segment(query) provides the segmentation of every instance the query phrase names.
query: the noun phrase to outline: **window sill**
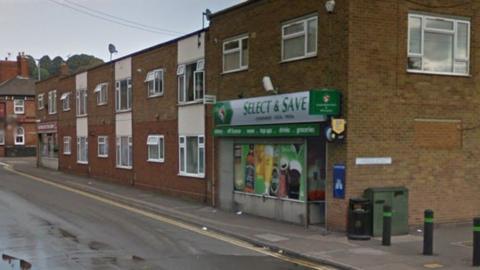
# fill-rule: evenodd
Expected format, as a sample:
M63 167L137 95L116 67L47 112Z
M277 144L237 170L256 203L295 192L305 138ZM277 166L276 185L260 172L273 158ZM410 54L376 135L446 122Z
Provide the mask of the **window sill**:
M68 156L72 155L70 154L72 153L63 153L63 155Z
M185 106L197 104L203 104L203 100L205 99L199 99L197 100L185 102L180 102L179 101L178 106Z
M77 118L84 118L88 116L89 115L86 114L82 115L76 115Z
M205 177L205 175L203 174L196 174L182 173L183 172L176 174L179 176L188 177L195 178L204 179Z
M97 103L97 106L105 106L109 103L105 102L103 103Z
M147 162L158 163L164 163L164 160L157 160L151 159L147 159Z
M314 55L310 55L299 57L288 59L282 59L280 62L280 64L293 62L297 61L306 60L304 59L316 58L317 56L316 52Z
M86 161L77 161L77 164L86 165L88 165L88 161L84 162Z
M48 115L56 115L58 113L54 112L56 113L50 113L49 111Z
M473 76L470 74L462 74L443 72L425 71L417 70L407 69L407 73L413 74L424 75L432 75L445 76L462 77L469 78Z
M24 112L18 113L20 112L14 112L15 115L24 115L25 113ZM50 113L49 112L49 114L50 114Z
M147 96L147 99L149 99L161 97L165 95L163 93L159 94L151 95Z
M20 144L16 143L13 145L18 146L24 146L25 144L26 143L22 143Z
M249 70L248 69L248 66L243 68L233 70L225 71L222 72L221 75L225 75L229 74L234 73L245 71Z
M131 170L134 168L131 166L122 166L116 165L116 168L120 169Z
M71 109L63 109L63 112L67 112L72 110Z
M108 155L99 155L96 157L101 158L105 158L103 159L108 158Z
M116 110L115 113L122 113L131 112L132 110L133 109L128 109L126 110Z

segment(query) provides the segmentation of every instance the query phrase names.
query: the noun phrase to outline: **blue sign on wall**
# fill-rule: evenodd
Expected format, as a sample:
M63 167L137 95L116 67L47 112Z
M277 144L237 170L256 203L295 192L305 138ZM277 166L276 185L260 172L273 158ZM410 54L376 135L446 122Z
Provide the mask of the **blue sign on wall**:
M336 198L344 199L345 197L345 165L341 164L335 164L333 167L333 197Z

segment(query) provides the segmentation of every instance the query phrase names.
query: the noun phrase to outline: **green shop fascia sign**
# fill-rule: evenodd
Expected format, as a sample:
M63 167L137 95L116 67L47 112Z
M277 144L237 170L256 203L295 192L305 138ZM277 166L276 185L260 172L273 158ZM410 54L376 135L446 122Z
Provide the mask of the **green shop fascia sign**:
M216 128L221 127L262 125L304 123L321 122L326 121L328 116L336 116L340 115L340 111L341 95L339 91L334 89L314 89L314 90L277 95L217 102L214 107L214 119Z
M310 123L308 124L296 124L274 125L250 126L215 127L214 132L214 136L229 137L285 137L308 136L320 136L320 126L315 123Z

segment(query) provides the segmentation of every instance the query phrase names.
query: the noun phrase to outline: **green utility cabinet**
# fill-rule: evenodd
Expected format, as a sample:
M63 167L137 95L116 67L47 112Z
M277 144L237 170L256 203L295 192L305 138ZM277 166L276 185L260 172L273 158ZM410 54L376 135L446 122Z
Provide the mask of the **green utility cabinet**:
M381 188L370 188L364 191L364 197L370 200L371 204L372 218L372 225L371 232L374 237L383 235L383 206L386 204L392 206L392 235L397 235L408 234L408 189L404 187L383 187Z

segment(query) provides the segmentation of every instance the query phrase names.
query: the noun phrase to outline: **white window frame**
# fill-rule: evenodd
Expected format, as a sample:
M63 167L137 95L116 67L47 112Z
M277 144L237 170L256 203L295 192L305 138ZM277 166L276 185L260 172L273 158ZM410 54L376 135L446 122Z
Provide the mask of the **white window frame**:
M239 37L233 38L228 39L223 42L222 49L222 71L224 74L246 70L248 69L248 62L247 64L243 63L243 51L242 49L244 40L248 40L249 36L247 34ZM235 53L239 52L239 64L240 62L239 68L228 70L225 69L225 56L229 54ZM239 45L238 48L230 49L225 49L226 45L233 42L236 42L237 40ZM248 41L248 47L247 49L249 52L250 48L250 42Z
M14 129L14 144L17 145L25 145L25 128L21 127L23 126L19 126ZM17 138L21 138L21 142L19 142L18 143ZM18 130L22 130L22 133L20 134L19 135Z
M15 99L13 100L14 106L14 114L24 114L25 112L25 99ZM17 104L17 102L19 102L22 104Z
M195 104L203 101L205 89L205 80L204 63L204 59L197 60L199 61L178 65L177 70L178 99L178 104ZM193 100L188 100L187 95L187 65L197 64L195 66L195 70L192 71L192 87L191 91L193 91ZM197 94L196 83L196 74L199 74L202 73L203 79L203 89L200 98ZM183 95L183 101L181 98Z
M131 78L124 78L126 79L117 80L115 83L115 99L116 103L115 108L116 108L116 112L127 112L132 110L132 100L133 96L132 83ZM126 88L127 94L127 108L119 108L122 103L120 91L121 91L121 82L123 81L127 81L127 90Z
M57 113L57 91L55 90L53 90L48 92L48 114L52 115Z
M87 116L88 112L87 110L88 108L87 104L88 100L88 93L86 89L77 89L76 92L76 116L79 117ZM83 103L81 102L81 98L84 98ZM82 93L83 91L84 95L82 97ZM83 104L83 108L82 107Z
M416 69L411 69L407 67L407 71L413 73L429 74L442 75L465 76L470 76L470 58L471 28L471 24L469 20L465 19L455 19L438 15L426 15L419 13L408 13L407 31L408 35L407 44L407 62L409 57L418 57L422 59L421 68L420 70ZM449 34L453 35L453 72L446 72L430 71L424 70L424 58L423 60L424 52L424 40L425 32L438 33L445 34ZM420 53L410 53L410 31L409 24L411 18L420 19L421 21L421 34ZM467 25L467 58L460 58L456 56L457 46L457 36L458 34L457 27L459 23ZM433 28L428 28L426 25L426 19L439 20L453 22L453 30L449 30ZM466 63L467 73L461 73L455 72L455 62L463 62Z
M4 129L0 129L0 145L5 145L5 131Z
M44 108L44 94L42 93L43 94L38 94L37 99L37 106L38 108L36 109L40 110L43 110Z
M184 176L200 178L204 178L205 176L206 165L205 154L205 135L193 135L195 136L180 135L179 138L179 175ZM197 173L188 173L187 164L188 151L187 142L187 137L196 137L198 141L197 155ZM203 160L203 172L200 172L201 165L200 160ZM181 168L182 164L183 159L184 169ZM184 154L182 157L182 148ZM200 151L201 148L204 151Z
M132 169L133 167L133 145L132 136L117 136L116 139L116 166L117 168L126 169ZM128 145L127 143L129 157L128 159L129 165L122 165L121 162L122 158L121 153L122 153L121 148L121 138L128 138Z
M310 16L303 18L294 20L289 22L282 25L281 32L282 37L281 46L281 61L286 62L298 60L317 56L318 48L318 16L314 15L315 16ZM296 57L289 58L285 58L285 49L284 42L287 40L300 37L301 36L305 36L304 47L304 55ZM315 50L312 52L308 52L308 22L313 20L316 21L315 44ZM284 30L288 27L298 23L303 23L303 31L287 35L284 34Z
M105 105L108 104L108 83L104 82L106 83L101 83L96 86L94 90L94 92L96 95L96 102L97 106Z
M108 136L98 136L97 141L97 156L101 158L108 158L109 154L108 145ZM105 146L104 147L105 153L101 153L101 145Z
M162 135L149 135L147 138L147 143L146 141L147 147L147 161L152 162L163 163L165 160L165 145L164 136ZM150 147L154 146L158 148L159 157L155 158L151 156Z
M164 69L154 69L156 70L149 71L144 82L147 84L147 97L154 97L163 96L164 94ZM160 91L158 92L155 91L157 87L156 88L157 84L160 84ZM150 86L154 87L153 88L152 90ZM154 82L151 85L150 82Z
M70 104L70 97L71 93L69 92L65 92L67 93L63 93L61 97L62 105L62 110L65 111L69 111L71 109Z
M80 136L78 137L77 138L77 163L80 164L88 164L88 137L86 136ZM81 149L82 138L85 139L85 156L86 160L82 160L81 158L82 154L82 147Z
M66 136L64 137L63 138L63 154L66 155L71 155L71 138L70 136Z

